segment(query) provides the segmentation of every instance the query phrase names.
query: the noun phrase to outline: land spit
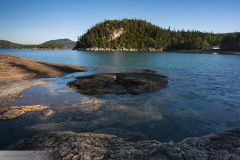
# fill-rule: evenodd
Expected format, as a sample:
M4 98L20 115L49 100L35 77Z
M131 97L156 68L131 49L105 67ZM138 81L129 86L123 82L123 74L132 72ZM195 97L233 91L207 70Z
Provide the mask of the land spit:
M0 101L1 107L6 105L6 103L15 98L22 92L27 89L32 87L33 86L42 85L48 83L45 81L34 81L35 79L40 78L56 77L61 76L68 73L79 72L85 71L87 69L86 68L78 66L66 65L62 65L58 64L35 61L28 59L21 58L14 56L0 54Z
M32 111L37 111L41 110L46 109L46 106L39 105L27 106L20 106L8 107L8 103L18 97L25 90L30 88L34 86L43 85L49 83L46 81L34 81L38 78L57 77L69 73L86 71L86 68L77 66L67 65L62 65L58 64L35 61L8 55L0 54L0 120L11 120L23 115L27 112Z

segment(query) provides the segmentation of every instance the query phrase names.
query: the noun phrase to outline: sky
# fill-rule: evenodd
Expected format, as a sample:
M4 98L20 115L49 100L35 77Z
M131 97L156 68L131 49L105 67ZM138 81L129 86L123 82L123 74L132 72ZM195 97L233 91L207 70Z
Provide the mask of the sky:
M85 33L88 29L96 24L105 20L113 19L134 18L146 20L154 24L164 28L170 27L171 29L180 30L196 30L208 32L221 33L233 32L240 31L240 0L0 0L0 39L9 40L17 43L30 44L39 44L48 40L63 38L67 38L76 41L78 36L80 36Z

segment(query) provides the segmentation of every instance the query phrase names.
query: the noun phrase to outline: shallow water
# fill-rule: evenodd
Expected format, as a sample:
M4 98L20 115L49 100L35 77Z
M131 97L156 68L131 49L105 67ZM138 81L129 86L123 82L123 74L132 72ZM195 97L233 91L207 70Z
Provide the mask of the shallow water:
M52 110L56 111L55 115L47 120L42 117L41 112L29 113L13 121L0 122L0 147L2 148L21 139L35 134L41 132L61 130L71 130L77 132L90 132L114 134L129 140L133 141L145 139L156 139L165 142L172 140L179 141L187 137L207 135L212 132L225 130L235 127L240 127L240 56L228 55L198 54L172 53L126 53L122 54L118 53L94 53L75 51L42 51L20 50L0 50L0 53L5 53L31 59L58 63L79 65L88 67L90 71L71 74L58 78L51 78L45 79L51 82L47 85L34 87L24 92L21 97L10 105L20 105L43 104L49 105ZM110 94L97 96L102 102L100 110L85 113L81 110L84 105L80 102L86 99L90 99L95 96L84 95L71 90L67 87L66 83L73 80L77 76L88 75L96 73L109 72L119 72L140 69L152 69L169 77L169 82L168 87L158 92L135 95L114 95Z

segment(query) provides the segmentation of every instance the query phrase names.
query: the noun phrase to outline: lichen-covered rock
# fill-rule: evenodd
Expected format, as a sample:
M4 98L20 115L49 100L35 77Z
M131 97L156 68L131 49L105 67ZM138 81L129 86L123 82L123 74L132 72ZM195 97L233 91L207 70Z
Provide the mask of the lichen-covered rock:
M159 74L147 72L143 72L141 73L119 73L105 74L101 74L86 76L78 77L77 80L71 81L73 82L68 83L69 87L81 93L88 94L104 94L108 93L113 94L127 94L125 93L134 94L138 94L148 92L154 92L166 87L168 83L167 77Z
M236 129L225 132L213 134L203 137L186 139L179 143L174 144L173 142L169 143L162 143L158 141L150 140L133 142L125 141L117 136L102 134L81 133L65 132L58 132L41 134L27 140L22 141L9 147L8 149L17 150L44 150L55 151L60 159L77 158L85 160L86 159L110 159L119 160L126 159L124 160L133 159L140 160L144 159L157 160L223 160L240 160L240 154L239 150L240 146L240 129Z

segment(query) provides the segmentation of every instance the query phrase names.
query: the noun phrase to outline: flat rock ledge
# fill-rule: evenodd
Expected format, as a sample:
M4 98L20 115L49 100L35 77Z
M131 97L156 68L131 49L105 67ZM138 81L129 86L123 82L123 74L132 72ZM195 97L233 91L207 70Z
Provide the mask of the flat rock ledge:
M226 132L212 134L207 136L196 138L188 138L179 143L174 144L173 142L166 143L162 143L158 141L149 140L134 142L125 141L117 136L102 134L83 133L63 132L58 132L41 134L29 139L21 141L9 147L8 149L15 150L41 150L54 151L59 159L74 160L80 159L85 160L95 159L100 160L109 159L120 160L124 159L125 160L141 160L145 159L156 160L224 160L240 160L240 129L234 129Z
M42 105L33 105L31 106L26 106L14 107L4 108L0 107L0 121L3 120L11 120L16 118L22 116L28 112L39 111L40 111L44 110L48 108L48 106Z
M78 77L76 78L78 79L68 83L68 86L74 90L84 94L135 94L139 94L147 92L152 92L161 90L161 89L166 87L168 83L167 77L162 75L150 72L144 72L142 73L117 73L99 74L87 76Z

